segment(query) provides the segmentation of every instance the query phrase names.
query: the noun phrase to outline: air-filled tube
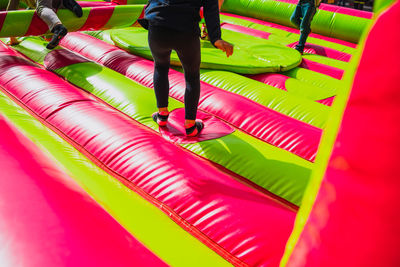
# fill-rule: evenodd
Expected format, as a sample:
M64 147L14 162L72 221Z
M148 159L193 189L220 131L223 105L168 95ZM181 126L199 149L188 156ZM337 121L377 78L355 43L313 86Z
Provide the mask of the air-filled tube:
M355 43L358 43L362 34L371 21L369 19L331 12L323 10L318 10L311 24L312 31L327 36L337 38ZM272 22L291 27L293 27L290 21L290 18L295 8L295 4L288 3L272 0L226 0L222 7L222 11L260 19Z

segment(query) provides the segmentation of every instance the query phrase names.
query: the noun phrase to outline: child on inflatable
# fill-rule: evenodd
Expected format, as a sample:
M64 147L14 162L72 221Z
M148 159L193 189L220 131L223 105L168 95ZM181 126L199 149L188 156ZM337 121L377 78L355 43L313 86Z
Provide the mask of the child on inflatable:
M27 5L29 7L36 10L37 15L47 24L50 30L53 34L52 38L46 47L48 49L52 49L56 47L59 43L62 38L66 35L68 31L61 22L58 17L56 13L57 9L61 8L65 8L70 10L78 17L82 17L82 9L79 5L75 0L23 0ZM9 0L7 11L17 10L19 5L20 0ZM15 45L20 42L14 37L10 37L10 45Z
M316 12L316 8L320 6L321 0L299 0L299 1L290 19L292 23L298 28L300 28L300 39L298 43L295 48L297 50L302 54L303 54L305 44L309 34L311 33L311 22Z
M197 110L200 94L200 30L199 25L200 17L199 15L200 7L203 6L205 20L207 24L211 43L217 48L225 52L228 57L233 54L233 45L221 39L221 34L218 5L218 0L150 0L145 10L145 18L138 21L142 26L148 30L148 39L149 45L154 61L154 86L158 110L159 111L153 114L153 120L157 122L159 126L166 126L169 114L168 107L169 85L168 75L170 64L170 55L172 50L175 50L182 64L186 84L186 88L184 100L185 104L185 127L187 136L195 136L199 134L205 125L200 121L196 121Z

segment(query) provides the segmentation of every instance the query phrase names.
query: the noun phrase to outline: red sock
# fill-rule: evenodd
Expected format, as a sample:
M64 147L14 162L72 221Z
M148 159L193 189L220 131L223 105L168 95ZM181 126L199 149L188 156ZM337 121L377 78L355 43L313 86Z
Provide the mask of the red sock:
M200 121L196 121L196 122L189 125L185 126L186 134L187 136L192 137L198 135L204 127L204 124Z

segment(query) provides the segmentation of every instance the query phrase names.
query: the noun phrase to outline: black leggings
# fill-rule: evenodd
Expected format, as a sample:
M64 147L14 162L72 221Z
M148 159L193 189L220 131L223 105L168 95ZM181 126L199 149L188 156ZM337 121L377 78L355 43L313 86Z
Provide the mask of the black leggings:
M151 52L154 59L154 87L158 108L164 107L168 107L169 84L168 75L170 64L170 59L171 51L175 50L182 64L186 83L186 87L184 99L185 105L185 119L190 120L196 120L197 109L200 93L200 75L199 71L200 67L200 41L197 33L185 32L181 32L162 27L150 25L148 36L148 40Z

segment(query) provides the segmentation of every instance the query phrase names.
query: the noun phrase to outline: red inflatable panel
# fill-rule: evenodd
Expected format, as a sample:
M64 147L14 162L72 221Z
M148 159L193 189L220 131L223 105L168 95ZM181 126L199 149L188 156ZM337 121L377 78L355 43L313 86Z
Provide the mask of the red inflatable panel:
M334 78L337 79L341 80L344 74L344 70L330 66L316 62L306 59L303 58L302 62L300 65L300 67L311 70L312 71L321 73Z
M35 145L10 124L0 114L0 204L0 229L1 243L0 247L1 261L1 266L6 267L23 266L27 267L48 266L167 266L126 231L68 176L64 173Z
M341 80L344 74L344 70L316 62L303 58L300 67L306 69L326 75L336 79ZM251 75L247 75L246 77L268 84L277 88L282 89L284 85L284 83L289 77L282 74L278 74L274 73L271 76L271 73L260 73L262 74ZM287 77L286 79L283 77Z
M127 0L114 0L111 2L121 5L126 5L127 4Z
M399 83L400 71L400 52L399 48L400 36L391 31L400 27L400 2L398 1L393 7L381 14L368 36L341 127L326 175L307 223L290 260L289 266L356 266L400 266L400 260L398 247L400 234L400 215L399 211L400 195L399 163L400 155L400 107L399 103L400 97ZM377 49L385 53L377 53Z
M77 1L77 2L82 8L87 7L91 7L108 6L112 6L116 5L115 3L111 2L102 2L98 1L100 2L95 1L97 2L87 1Z
M335 96L334 96L324 99L316 101L317 102L318 102L325 105L329 106L333 106L332 105L335 98Z
M0 28L2 28L6 17L6 13L4 12L0 12Z
M202 160L183 149L169 142L154 132L119 112L99 102L87 93L71 85L52 73L31 65L22 63L11 68L0 63L0 86L3 85L7 93L32 112L47 125L113 175L170 216L174 221L233 264L239 266L277 265L282 256L287 239L292 229L295 216L294 211L266 195L250 187L219 171L208 162ZM0 46L0 62L4 56L14 56L7 48Z
M275 146L291 152L307 160L313 161L317 150L321 133L320 129L284 115L237 94L231 93L203 82L202 81L199 108L224 120L242 130L249 133L258 138ZM122 50L90 36L78 33L70 33L61 41L63 46L88 58L98 62L148 87L153 88L153 71L154 67L153 62L128 53ZM185 82L183 74L174 70L170 70L169 75L170 87L170 95L175 98L183 102L185 89Z
M259 30L254 29L238 25L236 25L228 23L221 23L221 28L229 30L236 32L242 33L257 37L265 39L269 39L271 33L266 32Z
M108 22L110 19L114 11L114 7L110 6L97 6L97 8L90 9L90 11L87 19L85 23L79 30L80 31L91 30L95 30L103 28Z
M36 12L35 12L32 18L32 21L25 35L27 36L32 35L42 35L48 31L49 31L49 28L47 24L38 16Z
M91 61L81 56L69 51L62 49L56 49L47 54L44 59L43 62L47 70L53 71L73 64L83 63L87 62L91 62Z
M282 74L276 73L260 73L262 74L248 75L247 76L247 77L272 86L279 89L286 91L287 91L285 84L289 77Z

